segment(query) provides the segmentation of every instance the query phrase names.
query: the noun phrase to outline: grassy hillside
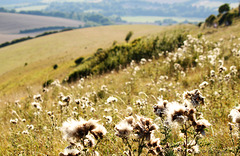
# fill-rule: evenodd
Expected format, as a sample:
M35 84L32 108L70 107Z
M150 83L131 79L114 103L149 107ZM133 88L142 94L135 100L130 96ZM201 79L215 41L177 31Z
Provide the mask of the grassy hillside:
M60 18L50 17L41 16L29 15L20 14L8 13L0 13L1 22L0 25L0 35L2 36L0 39L0 43L1 43L15 39L25 36L34 36L37 34L35 33L19 34L20 30L24 30L38 28L54 26L76 27L79 27L79 25L83 25L83 22L74 20ZM38 34L42 32L37 32Z
M1 95L5 94L6 92L13 91L17 88L25 89L27 86L32 85L39 86L48 79L57 78L62 79L73 69L75 59L81 56L86 57L94 53L99 48L107 48L115 41L120 43L124 41L126 34L130 31L134 32L132 39L142 36L164 32L167 30L172 30L176 28L181 28L188 29L186 28L197 29L193 26L179 26L165 27L146 25L122 25L120 26L111 26L91 28L82 29L65 32L43 37L24 42L3 48L0 49L0 78L1 76L0 83ZM58 64L59 68L54 71L52 67L54 64ZM26 62L28 66L24 66Z
M216 29L211 28L202 30L192 26L169 27L163 31L171 36L176 28L187 29L189 34L181 47L171 52L159 51L159 58L147 59L142 58L140 62L133 62L124 69L118 71L112 70L109 74L91 76L69 85L63 85L56 81L45 91L39 90L34 94L31 88L27 90L28 95L21 99L15 96L16 102L7 102L11 99L1 101L6 104L0 113L2 123L0 127L2 134L0 138L0 155L57 155L61 152L60 156L71 155L98 155L136 155L140 156L147 155L239 155L239 133L240 115L239 106L240 76L240 48L240 41L239 22L235 22L233 26ZM164 33L159 30L159 37ZM151 42L152 37L146 37Z

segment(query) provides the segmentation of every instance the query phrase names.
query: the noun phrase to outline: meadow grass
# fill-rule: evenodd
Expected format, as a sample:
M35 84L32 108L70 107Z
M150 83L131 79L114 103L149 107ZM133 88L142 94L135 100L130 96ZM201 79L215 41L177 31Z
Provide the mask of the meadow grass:
M7 92L15 92L16 89L25 88L30 85L34 84L40 86L48 79L63 79L65 75L62 74L75 69L70 66L74 66L74 60L79 57L82 56L87 58L99 48L106 48L112 45L113 42L123 43L126 35L129 31L133 31L133 35L132 40L139 37L159 33L165 34L176 28L189 29L197 29L193 26L178 26L166 27L146 25L121 25L117 26L108 26L75 30L51 35L35 39L6 47L0 49L0 60L1 64L0 69L0 87L2 91L0 94L2 95ZM51 70L54 64L59 64L59 69L55 70ZM20 88L18 82L22 82ZM24 66L25 62L29 65ZM36 74L39 76L34 76Z
M239 141L239 120L233 121L232 129L229 129L228 123L232 121L228 116L231 110L239 105L239 77L240 73L239 54L240 38L236 35L237 25L231 28L209 29L201 31L205 36L200 37L199 32L193 29L189 30L190 34L182 47L173 52L159 53L159 59L143 60L139 64L133 63L124 69L101 75L90 76L75 83L62 85L57 80L44 91L40 90L28 89L28 96L13 99L20 101L11 102L12 98L1 102L4 106L1 112L1 122L0 151L1 155L58 155L61 151L64 156L69 151L75 149L83 155L97 155L96 151L101 155L152 155L157 152L158 146L163 155L234 155L238 155ZM74 122L80 127L84 123L88 123L91 119L99 120L97 126L104 126L107 132L102 139L91 139L81 133L80 129L74 135ZM127 116L137 120L134 130L129 130L129 135L125 138L120 135L121 126L116 126L125 121ZM160 140L156 148L151 146L148 139L139 135L143 132L139 132L136 124L146 128L144 132L148 132ZM154 108L163 106L163 100L167 100L167 109L162 112L164 116L160 116L158 111L154 112ZM195 120L184 114L190 110L194 111ZM156 124L159 128L151 131L146 127L150 124ZM200 98L192 96L195 89L199 90ZM96 144L90 147L86 144L94 140ZM199 124L203 119L207 120L210 124ZM69 124L70 129L66 128L62 123ZM87 133L91 136L95 133L91 130ZM179 106L179 110L170 106ZM226 32L217 34L219 30ZM215 30L212 34L207 32ZM204 101L200 102L203 95ZM185 113L180 113L183 108ZM140 120L136 115L141 116Z

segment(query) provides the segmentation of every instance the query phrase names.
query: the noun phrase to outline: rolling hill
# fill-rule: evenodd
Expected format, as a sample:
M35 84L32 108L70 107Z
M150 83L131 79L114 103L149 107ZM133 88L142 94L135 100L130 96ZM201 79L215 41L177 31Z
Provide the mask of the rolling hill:
M59 26L70 27L79 27L79 25L83 25L83 23L84 22L67 19L53 17L49 17L32 15L19 14L9 13L0 13L0 20L1 18L0 27L0 43L1 43L15 39L28 36L34 36L43 32L45 31L41 31L33 33L23 33L19 34L20 30L25 30L38 28L49 27Z
M130 31L134 32L132 39L143 36L164 32L167 30L172 30L175 26L168 27L149 25L119 25L117 26L106 26L91 28L87 28L69 31L51 35L38 38L23 42L10 46L5 47L0 49L0 84L1 94L14 90L18 88L26 89L28 85L41 86L43 82L51 78L57 78L62 79L75 67L74 60L80 56L87 57L94 53L99 48L108 48L114 41L121 42L126 42L124 41L126 34ZM52 67L54 64L58 64L58 69L54 71ZM177 26L180 28L189 27L194 29L196 26ZM27 66L23 65L27 64Z
M203 29L192 25L180 25L168 27L146 26L113 26L76 30L43 37L4 48L5 52L10 52L9 56L2 61L7 64L10 57L15 58L24 51L23 47L28 45L31 49L40 44L35 50L25 49L33 55L23 59L29 60L34 57L35 61L24 67L18 67L10 69L0 79L8 82L4 88L2 83L0 89L3 93L12 86L16 94L22 89L18 86L24 86L27 96L8 96L0 102L3 107L0 112L0 128L1 132L0 139L0 155L58 155L62 156L71 155L182 155L239 155L240 109L239 102L240 80L240 41L239 20L235 20L230 27L207 28ZM140 55L140 62L133 62L123 70L113 70L106 74L88 77L71 84L61 84L56 81L44 91L36 87L47 75L60 78L74 68L73 59L80 55L85 57L91 55L98 48L104 48L95 54L101 58L105 58L104 51L116 60L115 55L119 55L119 50L124 49L122 58L135 53L136 57ZM133 37L150 34L154 35L138 39L122 44L124 38L130 29L135 33ZM176 35L178 29L185 30L186 34L180 31L185 37L180 39L183 43L173 42L169 36ZM170 47L178 45L173 51L162 51L161 47ZM60 66L55 70L51 69L54 62ZM113 45L113 49L108 49L115 39L119 43ZM131 47L138 47L133 51L128 51ZM85 53L79 54L82 49L86 49ZM22 50L17 52L13 50L18 48ZM148 55L155 51L157 55ZM16 62L21 62L17 58ZM95 60L101 62L99 58ZM32 91L37 88L37 92ZM27 52L21 54L26 55Z

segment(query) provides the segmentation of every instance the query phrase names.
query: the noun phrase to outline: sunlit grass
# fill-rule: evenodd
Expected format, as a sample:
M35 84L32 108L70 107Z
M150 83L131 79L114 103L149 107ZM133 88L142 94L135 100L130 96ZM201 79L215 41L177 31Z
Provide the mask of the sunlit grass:
M1 129L0 141L0 155L57 155L61 152L66 152L66 147L75 149L86 154L92 154L97 151L100 155L122 155L126 154L139 155L146 155L158 151L150 146L148 137L141 137L141 128L145 126L146 134L159 138L158 146L164 154L196 155L234 155L239 147L238 141L239 137L239 120L233 121L229 117L230 111L240 104L239 95L240 87L239 83L240 69L239 59L240 35L235 24L229 28L209 29L204 30L188 27L190 34L182 47L172 52L159 52L159 59L142 60L139 64L134 63L119 71L114 71L101 75L94 75L71 84L61 84L56 81L44 92L41 88L33 86L26 89L27 96L12 96L7 99L0 99L3 106L0 113ZM58 75L62 77L72 68L73 60L58 62L59 68L54 71L51 66L34 67L28 66L22 77L22 82L10 80L16 85L28 83L29 78L29 86L34 85L36 81L40 82L39 78L43 79ZM69 120L69 127L76 127L69 119L83 122L95 119L98 125L88 130L88 134L92 135L98 126L106 128L107 133L103 132L102 139L96 138L94 145L90 147L86 145L87 139L82 133L72 133L74 129L67 130L62 124ZM131 135L126 138L118 134L122 129L115 125L126 121L125 117L133 117L136 121L140 120L147 121L140 124L140 128L135 125L131 125L134 130L128 127ZM154 108L163 106L163 100L167 100L167 107L162 116ZM146 127L155 123L159 128L152 130L151 135ZM192 118L188 113L192 111L197 119ZM228 125L229 121L233 123L231 131ZM172 33L171 28L164 33ZM178 109L171 107L172 102ZM218 34L217 30L226 31ZM202 123L198 121L205 121L205 127ZM211 34L207 31L217 31ZM208 85L203 87L202 82ZM10 82L6 87L9 85L14 89ZM49 76L44 75L47 71ZM205 35L201 37L200 32ZM33 129L28 126L33 125ZM78 140L81 145L77 145ZM79 124L78 126L87 126ZM77 142L74 138L78 138Z

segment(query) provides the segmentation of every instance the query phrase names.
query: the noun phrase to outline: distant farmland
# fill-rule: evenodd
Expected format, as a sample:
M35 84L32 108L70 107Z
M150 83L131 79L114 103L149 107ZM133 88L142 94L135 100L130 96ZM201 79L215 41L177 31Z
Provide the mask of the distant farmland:
M0 43L27 36L34 36L42 32L19 34L20 30L25 30L38 28L47 27L61 26L68 27L79 27L79 25L83 25L83 23L84 22L67 19L52 17L41 16L31 15L20 14L6 13L0 13L0 20L1 18L0 27Z

